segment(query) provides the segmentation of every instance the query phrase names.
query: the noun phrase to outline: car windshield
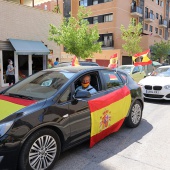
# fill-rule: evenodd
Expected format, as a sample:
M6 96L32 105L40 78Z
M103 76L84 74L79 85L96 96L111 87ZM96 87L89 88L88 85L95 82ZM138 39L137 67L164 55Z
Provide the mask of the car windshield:
M167 68L158 68L150 75L152 76L165 77L170 77L170 68L166 67Z
M18 83L5 92L4 95L15 97L30 99L34 99L38 100L48 98L55 94L61 87L62 86L76 73L69 72L59 71L41 71L29 77Z
M131 73L132 67L130 66L120 66L119 69L121 69L128 73L129 75Z

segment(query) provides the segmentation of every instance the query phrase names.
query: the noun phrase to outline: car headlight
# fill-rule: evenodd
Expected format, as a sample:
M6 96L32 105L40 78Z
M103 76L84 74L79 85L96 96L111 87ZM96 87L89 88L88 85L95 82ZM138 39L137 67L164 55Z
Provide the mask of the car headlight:
M0 137L2 137L9 129L11 127L13 123L13 121L9 121L11 122L8 122L0 124Z
M141 83L139 83L137 84L141 87L145 86Z
M170 90L170 85L166 85L165 87L164 85L164 88Z

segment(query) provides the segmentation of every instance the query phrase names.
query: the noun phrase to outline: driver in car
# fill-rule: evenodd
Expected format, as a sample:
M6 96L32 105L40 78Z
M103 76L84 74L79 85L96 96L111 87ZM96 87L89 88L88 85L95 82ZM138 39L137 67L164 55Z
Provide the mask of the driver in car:
M90 94L93 94L97 92L95 88L94 88L90 85L91 77L90 75L86 75L84 76L80 79L81 83L81 87L80 85L76 90L76 92L79 90L85 90L90 92Z

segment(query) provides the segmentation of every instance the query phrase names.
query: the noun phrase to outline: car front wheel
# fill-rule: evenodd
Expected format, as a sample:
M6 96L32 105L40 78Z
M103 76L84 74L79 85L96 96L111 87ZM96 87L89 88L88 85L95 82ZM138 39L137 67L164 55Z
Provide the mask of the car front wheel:
M125 125L129 127L134 128L138 126L140 124L142 116L142 105L138 100L136 101L135 101L131 108L130 112L128 116L125 121Z
M50 170L54 165L60 154L61 149L61 145L59 137L57 134L57 133L50 129L45 128L40 130L39 130L34 133L28 138L21 151L19 162L19 169L22 170Z

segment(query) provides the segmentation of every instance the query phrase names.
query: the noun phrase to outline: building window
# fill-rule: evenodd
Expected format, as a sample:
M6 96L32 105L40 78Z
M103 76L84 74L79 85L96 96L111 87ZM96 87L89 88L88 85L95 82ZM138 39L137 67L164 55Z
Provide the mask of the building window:
M87 6L87 1L89 0L80 0L80 6Z
M150 25L149 31L152 32L153 30L153 26Z
M159 15L160 14L156 13L156 19L159 19Z
M145 29L147 32L148 28L148 24L145 24L144 30Z
M108 14L110 15L104 15L104 22L111 22L113 19L113 14Z
M160 5L162 8L164 4L163 5L163 1L162 2L161 0Z
M102 42L102 46L103 48L106 47L113 47L113 34L111 33L107 34L100 34L100 36L99 41Z
M107 47L109 47L113 46L112 40L113 42L112 35L104 35L104 40L103 45Z
M93 24L98 23L98 17L96 16L94 17L93 18Z
M104 0L104 2L110 2L114 0L112 0Z
M159 29L159 35L162 35L162 29Z
M156 4L160 5L159 4L159 0L156 0Z
M155 33L158 34L158 28L155 28Z
M98 4L98 0L93 0L93 5L94 5Z

